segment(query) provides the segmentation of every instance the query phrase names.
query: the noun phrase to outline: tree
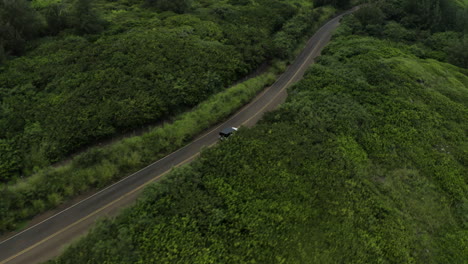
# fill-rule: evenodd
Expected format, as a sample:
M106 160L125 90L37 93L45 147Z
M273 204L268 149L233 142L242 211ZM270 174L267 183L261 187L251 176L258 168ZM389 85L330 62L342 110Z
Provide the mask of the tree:
M403 24L406 26L419 28L427 30L427 29L440 28L442 18L441 5L440 0L406 0L404 6L405 11L408 15L403 20Z
M104 29L104 22L98 15L94 10L92 6L92 0L75 0L72 4L69 16L69 21L68 23L70 27L76 30L78 34L94 34L99 32Z
M414 40L415 38L414 34L411 34L411 31L408 30L402 26L398 23L392 21L385 25L383 35L388 38L394 41L401 41Z
M0 138L0 182L6 182L18 174L18 165L21 161L18 150L14 148L12 141L5 140Z
M159 11L172 11L176 13L184 13L189 10L192 4L192 0L146 0L146 1L148 5L156 7Z
M251 4L251 0L229 0L228 3L232 5L243 5L243 6Z
M46 9L44 14L46 22L47 22L47 28L48 34L53 35L57 35L59 32L67 27L66 22L66 18L64 5L62 4L50 4Z
M6 53L10 53L17 55L23 51L26 41L31 40L39 34L43 27L43 22L37 12L31 8L29 1L23 0L0 0L0 43L2 43Z
M365 26L370 25L378 25L383 23L384 21L385 16L381 9L375 5L373 5L369 4L360 8L359 10L354 13L354 15L361 23L361 24Z
M350 3L350 0L316 0L318 1L314 1L316 7L327 5L331 5L336 7L341 8L343 9L348 7Z
M448 61L451 63L460 67L468 68L468 37L465 37L457 41L450 45L447 49L448 57Z
M6 55L3 40L2 42L0 38L0 64L6 59Z

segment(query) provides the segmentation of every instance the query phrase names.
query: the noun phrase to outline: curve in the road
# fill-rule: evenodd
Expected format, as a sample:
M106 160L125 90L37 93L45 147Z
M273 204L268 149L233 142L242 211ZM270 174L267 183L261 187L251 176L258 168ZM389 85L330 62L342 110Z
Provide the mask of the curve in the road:
M272 109L285 100L287 87L301 78L308 67L319 54L331 37L332 31L339 25L339 21L343 15L355 11L357 7L332 19L322 26L307 43L304 49L295 60L273 85L267 88L250 103L240 110L228 120L202 135L189 144L135 173L117 182L45 220L5 240L0 243L0 264L23 263L36 263L47 260L59 254L64 246L85 233L99 217L107 215L115 215L120 209L129 205L135 200L138 194L144 187L166 175L172 168L180 166L189 162L195 158L203 148L213 146L217 141L217 134L221 127L234 126L252 126L260 119L263 113Z

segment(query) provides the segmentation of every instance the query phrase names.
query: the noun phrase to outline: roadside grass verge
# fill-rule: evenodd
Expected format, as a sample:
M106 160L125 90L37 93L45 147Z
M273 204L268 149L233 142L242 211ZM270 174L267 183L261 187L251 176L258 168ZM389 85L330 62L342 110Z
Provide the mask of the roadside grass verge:
M105 218L98 222L88 234L70 245L61 256L47 263L331 263L464 263L468 255L466 244L467 186L467 140L467 106L456 101L460 95L452 92L452 84L467 82L462 69L429 59L420 59L399 43L363 37L359 46L355 36L335 39L315 65L311 67L303 79L292 87L287 101L276 110L269 113L253 128L240 130L234 138L206 150L192 164L175 169L160 181L148 186L135 204L113 219ZM468 86L456 88L466 95ZM442 91L448 89L449 93L442 95ZM390 58L389 54L402 54ZM409 72L408 65L416 70Z
M20 222L55 206L72 197L95 188L100 188L163 157L188 143L192 139L206 129L225 119L248 102L265 87L271 85L276 79L276 74L284 70L285 66L283 62L278 62L264 74L236 85L210 98L191 111L183 114L173 122L155 128L147 134L127 138L113 144L102 147L94 147L74 158L69 164L56 168L49 167L13 185L2 187L2 200L0 204L2 219L0 226L2 232L17 228Z
M211 97L190 111L180 115L174 122L165 124L152 130L144 135L127 138L107 146L93 147L72 159L71 163L58 167L50 167L40 170L34 175L10 185L0 186L0 234L10 230L18 230L28 219L55 207L71 198L94 189L98 189L118 180L127 175L140 169L165 156L183 146L206 129L223 120L250 101L260 91L274 82L278 74L283 72L286 68L287 61L291 61L292 55L287 55L282 61L277 60L267 72L230 88ZM297 54L297 46L303 46L306 36L310 36L329 18L335 13L335 9L328 7L313 9L317 11L315 18L311 18L307 27L302 29L302 38L293 29L296 24L303 23L308 14L304 14L300 19L294 21L284 30L287 39L292 41L292 49L288 49L288 54Z

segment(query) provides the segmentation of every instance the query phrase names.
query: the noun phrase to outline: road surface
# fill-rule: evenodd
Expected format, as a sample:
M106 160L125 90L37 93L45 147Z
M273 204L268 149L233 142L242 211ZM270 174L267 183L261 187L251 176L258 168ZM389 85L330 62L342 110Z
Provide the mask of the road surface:
M262 114L275 108L287 98L286 88L301 79L306 70L329 41L333 30L339 25L339 21L345 13L332 19L320 28L308 42L303 50L294 61L272 86L268 87L251 102L236 113L227 121L202 135L189 144L158 161L106 188L92 195L64 210L25 230L11 236L0 243L0 264L22 263L27 264L39 263L50 259L60 254L65 247L77 238L85 234L99 217L116 215L121 209L131 204L135 200L142 189L149 184L161 178L173 168L187 163L196 158L202 148L214 145L218 139L218 132L225 127L252 126L261 118ZM346 13L355 11L351 10Z

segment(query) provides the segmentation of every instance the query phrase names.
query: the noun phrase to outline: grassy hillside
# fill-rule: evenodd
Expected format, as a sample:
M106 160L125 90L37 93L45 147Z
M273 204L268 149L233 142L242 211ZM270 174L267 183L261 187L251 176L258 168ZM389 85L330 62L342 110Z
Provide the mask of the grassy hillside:
M166 97L140 93L141 86L128 86L141 79L138 67L149 62L147 71L154 71L163 64L174 64L165 58L169 53L176 56L186 52L186 59L200 66L204 63L195 53L207 51L190 51L193 47L187 41L178 52L170 42L179 40L176 33L182 28L175 26L183 22L185 30L195 28L197 32L219 27L215 23L204 21L193 14L178 15L166 12L162 14L154 10L145 11L141 5L133 5L130 9L121 1L113 2L99 1L95 4L107 21L116 21L90 46L82 46L83 50L74 50L72 41L69 51L77 58L100 43L113 29L125 27L129 30L111 37L114 45L100 47L109 47L131 48L126 44L133 42L133 52L122 54L123 64L111 65L104 51L95 53L93 63L81 60L64 65L51 63L49 55L56 51L58 60L63 59L63 49L57 48L64 39L84 39L65 29L57 38L36 40L40 45L26 54L7 63L11 66L18 62L43 63L40 68L26 72L8 71L12 81L21 82L32 76L42 76L43 71L65 71L52 77L65 84L72 82L80 86L79 90L71 90L65 85L59 94L45 90L32 93L14 88L6 91L7 96L3 99L4 118L0 125L13 126L2 132L7 135L7 139L0 139L0 176L6 184L0 179L0 233L22 227L31 217L57 206L70 198L93 189L100 188L147 165L181 147L204 130L224 119L251 99L264 87L271 83L284 68L287 60L305 39L336 11L331 6L315 8L307 1L291 1L297 12L290 20L284 22L284 26L271 37L278 40L278 44L270 44L277 51L275 57L264 58L272 64L265 73L228 89L218 91L213 95L205 94L208 98L189 111L171 118L173 122L152 128L149 132L141 136L132 137L109 145L92 147L74 157L64 166L47 166L44 149L50 145L40 143L41 147L37 148L22 136L31 137L37 143L43 140L44 125L53 130L53 134L69 143L75 138L83 136L82 131L93 133L88 125L103 127L102 114L115 116L108 123L112 126L118 124L117 119L132 113L128 106L138 112L127 121L135 122L144 111L149 111L147 117L154 118L152 110L141 105L140 99L152 104ZM94 69L78 75L73 69L77 67L93 67L100 64L104 71L119 71L124 67L128 73L127 77L117 74L112 77L101 74L106 80L88 76ZM25 95L44 96L54 101L54 111L42 104L29 108ZM165 16L165 21L150 29L146 28L147 24L138 24L149 16ZM32 166L33 175L19 179L15 176L22 161ZM214 41L215 46L244 50L252 48L257 44L235 46L224 42ZM26 135L14 134L16 125L20 127L25 125L32 129ZM165 49L157 46L162 41L166 41L168 52L162 55L153 50ZM188 99L188 86L178 88L181 99ZM49 121L26 125L39 114ZM94 83L95 87L74 79L70 75L85 77L87 81ZM117 104L123 108L101 112L108 106ZM151 54L145 54L138 48L144 42ZM194 67L186 69L179 65L172 65L185 73L193 71ZM209 6L203 12L194 6L192 12L213 13ZM91 119L76 118L83 109ZM194 41L204 49L210 47L206 41ZM169 67L157 78L171 76ZM162 87L155 85L146 87L151 93ZM37 58L29 56L39 50L45 53ZM33 6L51 3L46 1L34 1ZM247 5L242 5L239 15L249 9ZM212 55L205 54L208 59L218 58L216 54ZM60 103L65 101L75 105L71 107ZM127 78L128 83L122 83L120 77ZM171 37L162 40L160 33ZM223 25L229 19L219 19ZM204 79L193 74L190 78ZM133 62L127 57L136 55ZM136 23L131 30L128 23ZM51 51L43 47L55 46ZM204 69L213 73L209 65ZM164 93L174 91L166 87ZM186 110L186 105L175 112ZM106 92L107 88L118 93ZM88 39L97 35L85 35ZM156 57L163 61L151 60ZM18 143L25 144L23 149ZM32 157L31 163L25 162ZM250 19L255 15L250 12ZM185 39L189 34L180 38ZM82 92L89 95L82 96Z
M262 0L254 1L184 1L192 4L185 9L172 11L172 7L162 7L147 0L101 0L97 1L81 0L34 0L30 8L26 0L1 2L1 23L7 25L1 28L0 51L6 51L7 56L0 68L0 182L16 181L20 176L27 177L54 162L64 159L69 154L98 140L145 125L163 121L192 108L211 95L221 91L254 70L261 64L276 58L288 58L299 40L310 33L314 25L318 24L324 13L313 9L310 0L296 1ZM33 32L40 32L41 37L32 38ZM33 23L37 28L29 28Z
M468 0L456 0L457 4L461 7L464 8L468 8Z
M87 236L75 244L53 263L282 263L465 263L468 258L468 121L468 70L432 59L419 57L420 51L412 45L372 37L349 35L352 22L348 20L318 62L310 69L305 77L289 91L288 101L278 110L271 113L254 129L241 129L236 135L212 149L206 150L193 165L176 170L165 180L148 188L139 202L114 220L104 220Z

